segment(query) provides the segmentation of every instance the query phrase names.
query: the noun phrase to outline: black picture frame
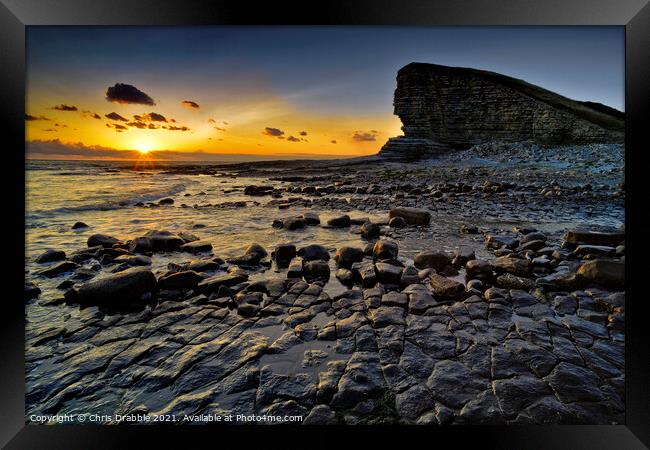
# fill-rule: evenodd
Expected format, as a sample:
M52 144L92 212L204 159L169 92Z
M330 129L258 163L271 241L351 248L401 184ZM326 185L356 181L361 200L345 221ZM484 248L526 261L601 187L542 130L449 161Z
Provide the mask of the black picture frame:
M0 0L0 122L7 128L3 135L5 171L2 177L7 197L5 225L12 264L4 267L5 291L2 301L0 349L2 353L2 382L0 388L0 444L9 448L131 448L139 438L150 444L159 439L171 445L187 433L199 434L211 441L225 446L225 432L246 440L271 427L256 427L253 435L249 427L221 428L216 434L212 426L175 428L155 426L38 426L25 424L24 395L24 309L19 259L24 253L24 224L17 218L24 217L24 169L25 59L25 27L32 25L319 25L409 25L413 26L504 25L616 25L625 27L626 49L625 101L626 107L626 185L635 187L626 189L626 248L643 245L643 231L649 224L644 217L643 158L648 146L645 138L650 100L650 9L647 0L555 0L542 3L534 0L503 0L498 2L481 0L448 1L442 2L393 0L333 1L317 4L291 2L250 4L246 2L197 0ZM643 302L648 299L635 294L643 280L636 254L628 251L627 260L628 299L626 311L626 425L601 426L411 427L407 429L356 429L380 439L397 437L406 445L423 438L433 445L442 445L442 438L451 439L453 445L474 443L481 448L647 448L650 444L650 356L648 350L648 327L644 325ZM291 442L301 446L328 440L344 443L350 428L335 431L304 427L300 431L293 429ZM288 432L286 428L276 427L274 433Z

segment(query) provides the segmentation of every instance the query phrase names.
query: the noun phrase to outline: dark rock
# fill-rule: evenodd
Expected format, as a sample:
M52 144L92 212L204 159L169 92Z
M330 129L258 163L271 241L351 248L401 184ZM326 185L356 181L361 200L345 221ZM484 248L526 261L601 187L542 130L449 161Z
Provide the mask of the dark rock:
M380 236L381 230L379 225L375 223L370 222L366 222L360 227L361 234L363 238L368 240L377 238Z
M437 362L431 375L426 382L427 387L431 390L435 398L443 403L455 408L461 408L479 393L487 388L487 382L478 377L474 374L465 366L459 362L447 360Z
M530 279L513 275L509 273L505 273L505 274L498 276L496 281L498 286L504 289L513 289L530 290L535 287L535 282Z
M180 251L188 252L193 254L204 253L208 253L212 251L212 245L210 241L204 240L198 240L194 241L188 242L179 247Z
M319 280L324 281L328 281L330 276L330 269L328 263L325 261L317 259L318 260L314 260L303 262L303 274L306 281L311 282Z
M273 192L274 188L273 186L260 186L250 185L245 187L244 191L244 195L255 196L262 196L270 194Z
M625 286L625 262L605 260L594 260L583 263L576 272L577 277L587 283L591 283L622 290Z
M209 277L198 283L197 288L200 292L208 293L217 291L223 286L228 287L232 287L247 280L249 278L243 274L218 274L213 276Z
M125 264L129 266L148 266L152 264L151 258L141 255L120 255L114 259L114 262L120 264Z
M319 225L321 222L319 217L317 213L311 212L304 212L301 217L303 221L306 225Z
M398 207L390 209L389 218L399 217L403 218L406 224L411 225L415 225L428 226L431 218L431 214L427 211L422 209L403 207Z
M303 277L303 265L302 261L298 260L293 260L289 265L287 272L287 278L297 278L299 279Z
M362 262L364 254L362 249L357 248L353 247L342 247L337 250L335 254L334 259L338 264L339 267L346 268L351 268L352 264L356 262Z
M153 251L153 245L151 239L147 237L137 237L129 242L128 248L130 252L137 253L148 253Z
M174 204L174 200L171 198L164 198L162 199L161 199L157 202L161 205L170 205Z
M350 227L350 217L347 215L343 215L341 216L329 219L327 222L328 225L335 228L341 228Z
M30 300L39 296L41 292L41 290L35 283L31 282L25 282L25 296L26 300Z
M296 249L295 245L291 244L281 244L276 246L274 251L272 253L272 257L278 266L279 267L287 267L292 259L296 257Z
M555 392L560 400L564 402L578 402L583 401L588 402L605 400L605 394L600 390L601 381L595 373L582 367L566 362L560 362L546 379L548 383Z
M349 286L353 285L355 280L355 276L353 272L351 270L344 268L339 268L335 273L335 277L344 285Z
M331 410L329 406L321 404L314 407L304 420L302 421L302 425L333 425L337 424L335 413Z
M316 244L312 244L301 248L297 253L304 261L318 260L329 261L330 257L329 251L325 247Z
M418 270L412 266L408 266L403 269L400 281L400 285L404 287L414 284L419 283L420 279Z
M448 300L459 300L465 295L465 286L459 282L437 274L429 274L429 283L436 298Z
M504 247L509 249L513 249L517 247L519 243L518 239L513 235L486 235L485 238L487 248L494 249L500 249Z
M72 227L73 230L85 228L88 228L88 225L83 222L77 221L79 222L75 222Z
M391 218L388 223L389 227L394 228L403 228L407 226L407 224L404 218L400 216L396 216L396 217Z
M625 238L625 232L601 232L581 230L569 230L564 237L564 242L574 246L581 244L601 246L611 246L615 247L621 243Z
M140 302L143 294L154 292L157 290L157 282L153 273L149 269L135 268L131 268L116 274L110 275L104 278L83 284L78 290L78 299L80 304L87 305L95 305L118 306L126 304Z
M493 275L493 269L492 265L488 262L484 260L470 260L465 265L467 277L474 279L479 279L485 281L490 280Z
M260 259L265 257L268 256L268 252L260 244L256 243L253 243L246 249L245 254L255 254L259 255Z
M193 271L189 270L171 274L160 278L158 282L160 288L169 290L186 289L190 289L196 287L197 284L204 279L201 275Z
M508 256L504 256L495 259L492 263L494 270L498 273L509 273L520 276L526 276L530 274L530 261L525 259L512 257Z
M69 272L78 268L78 264L71 261L63 261L34 273L39 276L44 276L48 278L52 278L60 275L64 273Z
M151 230L144 235L151 240L152 251L156 252L163 251L171 251L176 250L184 244L186 243L182 238L165 230Z
M429 251L424 251L417 254L414 259L414 264L418 269L422 269L431 268L438 271L447 266L451 264L451 260L447 254L441 252Z
M43 253L36 258L35 257L35 262L40 264L45 263L64 260L66 259L66 255L64 251L48 249Z
M101 234L94 234L89 237L87 241L88 247L93 247L100 246L106 248L110 248L115 244L119 243L119 240L113 237Z
M396 259L399 251L397 243L390 241L380 240L375 243L373 247L373 253L374 257L380 260Z
M385 263L379 262L375 264L377 276L378 281L385 284L399 285L400 283L403 269L401 267Z

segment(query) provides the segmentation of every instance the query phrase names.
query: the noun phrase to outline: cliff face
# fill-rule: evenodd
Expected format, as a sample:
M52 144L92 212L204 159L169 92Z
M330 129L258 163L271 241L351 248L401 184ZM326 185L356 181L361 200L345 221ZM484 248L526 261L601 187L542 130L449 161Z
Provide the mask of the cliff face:
M504 141L508 142L531 141L541 144L552 145L591 143L615 143L624 141L624 113L596 103L575 101L517 79L496 73L478 70L419 63L411 63L398 71L394 102L394 113L402 120L404 136L389 139L379 154L386 157L415 158L438 152L445 149L462 148L490 141Z

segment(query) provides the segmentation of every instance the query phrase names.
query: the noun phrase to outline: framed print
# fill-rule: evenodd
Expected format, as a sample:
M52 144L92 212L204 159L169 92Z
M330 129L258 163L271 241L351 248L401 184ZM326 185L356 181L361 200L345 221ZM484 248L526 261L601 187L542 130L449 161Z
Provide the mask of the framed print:
M642 162L648 93L649 8L645 2L568 2L560 8L528 2L384 3L359 2L323 4L316 13L289 4L258 8L225 2L51 2L2 0L3 118L6 125L9 242L7 284L21 290L16 257L24 254L24 291L6 298L2 436L7 448L115 448L137 436L175 439L187 433L267 433L311 439L339 433L438 436L500 448L644 448L648 443L648 355L642 313L644 281L632 271L644 227Z

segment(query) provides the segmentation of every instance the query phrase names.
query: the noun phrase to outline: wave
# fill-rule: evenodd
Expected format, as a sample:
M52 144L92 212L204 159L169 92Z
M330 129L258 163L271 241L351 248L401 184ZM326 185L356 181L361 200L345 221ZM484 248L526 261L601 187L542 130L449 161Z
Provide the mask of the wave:
M27 215L27 219L31 220L71 213L83 211L104 211L120 209L132 207L138 203L152 202L159 199L175 195L186 190L185 184L176 184L165 189L154 191L151 190L138 192L131 196L113 199L70 207L63 207L46 210L36 210Z

